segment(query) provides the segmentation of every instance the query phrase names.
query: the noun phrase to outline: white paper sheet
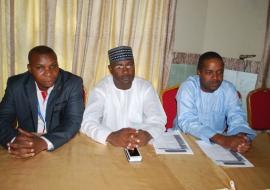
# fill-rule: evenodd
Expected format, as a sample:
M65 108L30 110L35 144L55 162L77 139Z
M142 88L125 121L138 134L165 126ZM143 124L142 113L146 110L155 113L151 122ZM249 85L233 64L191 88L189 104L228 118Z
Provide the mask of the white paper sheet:
M193 152L192 150L186 141L183 137L180 132L176 131L167 131L169 132L165 132L158 138L153 142L153 145L155 149L156 154L193 154Z
M219 145L215 144L210 144L200 140L195 142L197 142L197 143L206 155L218 165L226 167L254 167L254 165L247 160L244 156L239 153L234 152L224 148Z

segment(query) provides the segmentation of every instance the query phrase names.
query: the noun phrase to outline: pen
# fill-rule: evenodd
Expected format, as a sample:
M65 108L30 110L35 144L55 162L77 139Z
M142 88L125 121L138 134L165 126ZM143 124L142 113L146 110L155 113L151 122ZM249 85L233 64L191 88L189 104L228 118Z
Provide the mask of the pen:
M221 162L226 165L245 165L245 162L236 160L216 160L217 162Z
M184 149L165 149L165 152L186 152L186 150Z
M237 152L230 150L230 153L239 161L243 161L243 159Z
M245 163L241 162L223 162L224 165L245 165Z
M166 149L165 152L186 152L186 150L180 149L179 150L175 149L176 150L170 149Z
M186 149L176 148L158 148L156 149L163 150L166 152L186 152L187 150Z

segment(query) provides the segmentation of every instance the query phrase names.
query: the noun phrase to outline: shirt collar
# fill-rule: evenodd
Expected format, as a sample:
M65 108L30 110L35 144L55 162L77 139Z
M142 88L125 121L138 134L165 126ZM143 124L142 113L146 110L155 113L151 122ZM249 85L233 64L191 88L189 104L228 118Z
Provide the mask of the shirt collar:
M48 89L47 92L48 96L50 94L54 87L54 85ZM39 91L41 94L41 91L38 86L35 80L35 85L38 93Z

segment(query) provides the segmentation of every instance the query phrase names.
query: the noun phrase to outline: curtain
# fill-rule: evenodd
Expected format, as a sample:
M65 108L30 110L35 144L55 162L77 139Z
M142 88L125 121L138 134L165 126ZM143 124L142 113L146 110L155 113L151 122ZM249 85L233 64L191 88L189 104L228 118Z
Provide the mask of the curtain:
M1 48L0 53L0 97L3 96L7 78L13 75L27 71L27 54L32 47L43 44L52 47L57 53L60 67L68 71L70 71L82 77L84 81L85 89L90 89L102 78L109 73L107 66L109 61L107 51L112 48L121 45L128 45L133 48L136 70L136 74L151 81L157 91L161 90L166 82L169 71L173 36L173 24L175 16L176 0L0 0L0 44Z
M257 83L256 84L256 88L259 88L264 87L270 88L270 2L268 5L268 11L267 22L265 38L264 50L261 63L260 68L258 75Z
M1 98L3 95L3 89L4 89L7 77L14 73L14 57L11 57L11 54L14 54L14 49L13 45L14 43L14 39L12 38L11 37L14 32L9 30L11 29L10 24L11 26L10 20L15 20L11 18L15 17L14 16L13 12L9 11L12 10L13 5L13 1L9 1L5 2L6 1L1 0L0 7L0 26L1 30L0 31L0 49L1 47L0 56L0 89L1 87L0 94ZM12 65L10 64L13 63Z
M170 3L168 9L166 33L164 34L165 36L165 50L163 58L162 69L162 80L161 85L162 89L161 90L165 89L167 87L168 79L169 81L170 68L173 61L174 56L173 52L174 48L175 26L175 19L176 13L177 1L176 0L174 1L170 1Z
M87 1L79 0L77 5L78 9L77 16L77 22L75 40L74 58L72 68L73 72L83 77L86 89L90 89L102 78L109 73L107 66L109 62L107 52L111 48L121 45L128 45L132 47L135 61L136 70L136 74L151 81L155 88L159 91L164 85L168 79L170 59L170 51L172 38L173 24L175 16L176 0L141 0L136 0L132 1L128 0L100 1ZM164 65L166 65L166 69L162 70ZM167 76L162 80L163 74Z

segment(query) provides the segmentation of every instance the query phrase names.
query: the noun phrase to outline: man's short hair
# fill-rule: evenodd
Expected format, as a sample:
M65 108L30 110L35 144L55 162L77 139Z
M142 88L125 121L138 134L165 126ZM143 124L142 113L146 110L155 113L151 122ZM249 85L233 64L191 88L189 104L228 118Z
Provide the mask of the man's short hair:
M57 61L57 56L53 49L47 46L41 45L39 46L37 46L31 49L28 54L28 59L29 63L31 62L31 58L34 54L43 55L52 55Z
M200 55L197 67L197 70L202 70L203 66L203 63L207 60L215 58L221 60L221 61L224 67L224 63L222 58L219 54L215 52L209 51L210 52L206 52L201 55Z

